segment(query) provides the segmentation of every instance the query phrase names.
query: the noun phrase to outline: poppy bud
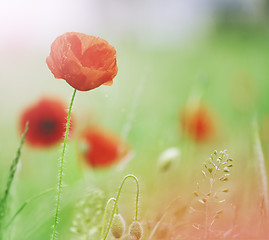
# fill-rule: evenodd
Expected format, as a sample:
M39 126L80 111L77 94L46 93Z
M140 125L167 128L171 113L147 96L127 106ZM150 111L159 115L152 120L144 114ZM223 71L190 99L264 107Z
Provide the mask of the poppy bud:
M143 230L141 223L137 221L134 221L130 226L129 230L129 234L132 236L137 237L134 239L139 240L142 238ZM130 238L133 239L135 238Z
M174 147L166 150L161 154L158 160L158 170L161 172L165 172L169 170L175 162L179 160L180 156L180 152L178 148Z
M112 234L114 238L121 238L125 230L125 222L123 218L120 214L115 214L113 220L110 231L111 231Z

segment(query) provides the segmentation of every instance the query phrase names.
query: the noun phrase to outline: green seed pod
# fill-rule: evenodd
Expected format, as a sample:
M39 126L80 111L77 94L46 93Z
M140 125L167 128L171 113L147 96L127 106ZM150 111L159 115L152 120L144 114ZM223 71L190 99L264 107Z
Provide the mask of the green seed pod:
M115 214L113 220L110 231L114 238L121 238L124 233L125 229L125 222L123 218L120 214Z
M134 221L130 226L129 231L129 235L137 237L134 239L139 240L142 238L143 230L141 223L137 221Z

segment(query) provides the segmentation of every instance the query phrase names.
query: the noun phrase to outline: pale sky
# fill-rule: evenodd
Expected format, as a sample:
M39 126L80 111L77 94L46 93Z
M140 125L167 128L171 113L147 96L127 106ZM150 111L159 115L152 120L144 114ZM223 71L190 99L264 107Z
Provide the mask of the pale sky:
M210 26L214 19L214 8L215 6L234 1L240 4L244 3L245 7L249 9L255 9L259 4L253 4L254 0L144 0L22 0L0 0L0 51L12 49L15 51L22 48L49 47L51 42L58 36L65 32L72 31L83 32L87 34L96 35L114 40L127 36L139 41L149 41L151 45L167 42L168 44L179 41L197 32L202 31ZM256 0L261 3L264 0Z
M0 45L0 49L13 48L19 48L23 46L49 46L52 41L59 35L68 31L76 31L96 35L115 34L114 38L127 34L132 34L140 38L146 38L151 34L156 40L164 35L169 37L170 34L184 33L192 30L208 16L205 9L201 9L202 5L195 0L182 1L174 0L165 1L159 0L136 1L126 0L124 1L118 0L46 0L42 1L38 0L0 0L0 26L1 32Z
M23 45L49 45L54 40L56 36L68 31L85 31L87 27L94 26L93 19L95 19L94 9L90 6L93 1L81 0L46 0L42 1L36 0L0 0L0 27L1 31L0 46L1 48L10 46L15 47L19 47Z

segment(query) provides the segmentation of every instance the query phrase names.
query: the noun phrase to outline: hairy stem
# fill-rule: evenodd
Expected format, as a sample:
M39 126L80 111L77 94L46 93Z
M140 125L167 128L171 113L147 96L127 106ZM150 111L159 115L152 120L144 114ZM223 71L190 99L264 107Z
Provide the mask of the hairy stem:
M138 217L138 209L139 191L139 184L138 180L134 175L130 174L128 175L126 175L122 181L116 197L114 206L112 212L111 216L107 230L103 239L104 240L107 238L109 231L111 227L115 212L116 212L116 208L117 208L120 195L122 189L125 182L128 178L133 178L136 182L137 186L136 203L136 210L135 221L137 221Z
M108 207L113 200L115 203L116 199L114 198L110 198L107 203L105 209L103 219L101 233L101 239L103 239L104 233L105 224L106 216L108 209ZM118 212L118 208L116 205L116 215Z
M74 89L69 108L66 126L66 130L64 139L62 151L61 155L59 159L59 164L58 168L59 168L58 178L57 191L56 202L56 206L54 218L53 231L51 239L54 240L55 240L56 236L56 231L59 217L59 213L61 197L62 193L63 185L63 178L64 160L65 150L66 148L68 135L69 133L70 125L71 111L75 96L77 90L75 89Z

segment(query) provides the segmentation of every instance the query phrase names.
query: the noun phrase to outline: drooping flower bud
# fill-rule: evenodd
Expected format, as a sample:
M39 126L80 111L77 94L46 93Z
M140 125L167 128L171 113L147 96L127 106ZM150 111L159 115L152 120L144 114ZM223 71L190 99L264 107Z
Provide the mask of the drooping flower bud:
M137 221L134 221L130 226L129 231L129 235L136 237L136 240L140 240L142 237L143 233L143 229L141 223Z
M118 239L121 238L124 233L125 229L125 222L123 218L120 214L115 214L113 220L110 231L113 236L113 237Z

